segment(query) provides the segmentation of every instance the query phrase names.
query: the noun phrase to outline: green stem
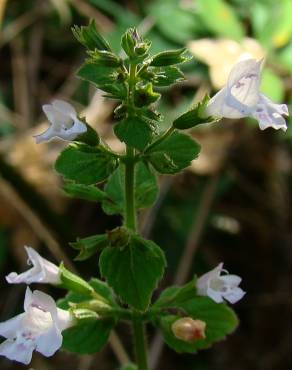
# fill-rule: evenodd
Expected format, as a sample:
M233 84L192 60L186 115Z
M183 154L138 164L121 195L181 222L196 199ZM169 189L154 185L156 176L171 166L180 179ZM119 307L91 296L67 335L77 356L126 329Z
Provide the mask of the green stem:
M158 139L148 146L144 153L146 153L151 149L159 144L169 137L174 131L175 129L176 128L172 126L164 132Z
M143 322L139 317L135 316L134 315L133 322L133 331L135 346L136 357L138 368L138 370L148 370L147 358L146 345L146 341Z
M136 231L136 221L135 198L134 188L135 184L135 168L134 149L130 147L127 147L127 159L125 165L125 203L126 207L125 212L125 224L130 230Z

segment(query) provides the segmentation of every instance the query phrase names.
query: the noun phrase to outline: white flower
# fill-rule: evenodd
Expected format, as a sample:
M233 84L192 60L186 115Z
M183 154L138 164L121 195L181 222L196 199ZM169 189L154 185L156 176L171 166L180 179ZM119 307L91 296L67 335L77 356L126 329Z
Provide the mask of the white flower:
M54 100L51 104L45 105L44 104L42 108L47 117L51 124L51 125L46 131L39 135L35 136L36 142L37 143L50 140L51 138L56 137L69 141L73 140L79 135L87 131L87 127L83 122L78 119L76 111L74 107L70 104L64 101L60 100Z
M25 364L29 364L31 360L34 349L47 357L51 356L62 346L62 336L61 332L74 324L71 314L67 311L57 308L54 300L48 295L37 290L33 292L27 287L24 303L24 312L11 319L0 324L0 335L6 338L4 342L0 344L0 355L4 356L8 358Z
M6 276L7 282L13 284L24 283L28 284L35 283L42 283L61 284L60 271L59 267L55 265L49 261L40 256L33 248L25 246L26 251L28 256L28 263L33 265L32 268L25 272L20 274L13 272Z
M245 293L242 289L238 287L242 279L239 276L235 275L228 274L226 270L223 269L223 263L220 263L217 267L205 274L200 277L197 282L197 289L199 295L208 296L212 299L217 303L223 302L223 298L224 299L231 303L235 303L241 299L245 294ZM226 275L220 276L221 272L226 272Z
M283 104L276 104L270 101L269 99L259 92L260 78L260 70L262 61L257 61L254 59L248 59L237 63L230 72L227 85L220 90L209 102L206 108L205 113L210 116L232 118L241 118L249 116L258 120L260 129L265 129L272 126L275 129L287 130L287 125L282 115L289 115L287 105Z

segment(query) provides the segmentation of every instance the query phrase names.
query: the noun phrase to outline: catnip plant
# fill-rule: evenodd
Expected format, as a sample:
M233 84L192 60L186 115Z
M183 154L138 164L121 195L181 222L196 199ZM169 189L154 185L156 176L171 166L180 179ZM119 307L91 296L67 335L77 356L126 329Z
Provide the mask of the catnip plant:
M146 326L152 325L160 330L167 345L177 352L195 352L223 339L235 330L238 324L237 317L228 304L234 304L244 296L245 292L240 288L241 278L226 271L222 263L199 278L195 276L185 285L168 287L153 301L152 296L164 274L167 263L162 248L152 241L142 237L137 226L137 213L142 209L154 205L158 192L157 175L180 173L199 156L200 145L184 131L199 125L218 121L221 117L240 118L249 116L258 119L261 130L269 127L286 130L286 123L282 115L288 115L288 106L275 104L259 92L261 61L250 59L238 62L231 71L226 86L211 99L207 98L168 124L167 130L161 129L163 117L156 109L160 96L159 87L166 87L183 80L184 76L178 65L190 60L185 49L166 51L153 55L149 53L151 42L140 37L136 29L130 29L123 34L121 40L122 56L115 54L108 43L97 31L95 23L91 22L87 27L74 27L73 34L87 49L88 58L77 73L79 77L91 83L104 92L107 98L116 100L114 134L125 146L124 154L116 153L101 140L97 132L89 126L84 117L79 117L74 106L58 99L42 107L51 126L35 138L37 144L57 137L69 142L56 160L55 169L65 179L64 190L71 196L100 203L106 215L118 214L122 216L122 225L101 235L92 235L71 243L72 247L78 251L77 261L85 261L89 258L99 258L99 269L89 282L67 270L63 264L57 266L42 257L32 247L25 247L31 267L20 275L13 271L6 278L9 284L47 283L64 290L67 294L56 303L52 297L40 291L27 288L24 301L24 312L9 320L0 324L0 335L6 339L0 345L0 354L18 362L29 364L34 350L46 356L52 356L59 348L80 354L92 354L100 350L108 342L110 333L121 320L132 326L136 365L122 369L148 370L147 347L145 332Z

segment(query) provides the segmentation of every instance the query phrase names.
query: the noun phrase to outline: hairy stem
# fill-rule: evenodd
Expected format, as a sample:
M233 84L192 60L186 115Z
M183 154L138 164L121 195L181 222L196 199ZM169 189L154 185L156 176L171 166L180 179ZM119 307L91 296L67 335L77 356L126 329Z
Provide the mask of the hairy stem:
M133 320L133 331L135 347L136 358L138 367L138 370L148 370L147 358L146 345L146 341L143 321L138 317L134 317Z
M125 226L136 232L136 219L135 196L135 149L131 147L127 146L126 150L125 171ZM135 351L138 370L148 370L147 359L146 339L145 339L143 319L141 313L134 311L132 320ZM129 69L128 92L128 105L135 109L133 96L134 94L136 75L136 63L130 63Z
M127 147L127 160L125 166L125 203L126 207L125 212L125 225L130 229L134 231L136 230L136 221L135 198L134 188L135 184L135 170L134 153L134 149L130 147Z

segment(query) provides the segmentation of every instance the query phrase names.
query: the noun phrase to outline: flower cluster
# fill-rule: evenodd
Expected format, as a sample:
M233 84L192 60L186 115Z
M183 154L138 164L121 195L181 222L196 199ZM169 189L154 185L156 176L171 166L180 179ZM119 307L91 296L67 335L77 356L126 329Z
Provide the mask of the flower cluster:
M62 331L74 325L74 319L70 312L57 307L55 302L52 297L36 289L33 293L27 286L24 302L24 312L0 324L0 335L7 339L0 345L0 354L8 358L25 364L29 364L31 360L33 351L35 350L48 357L53 355L62 345ZM12 284L19 283L24 283L28 284L35 283L42 283L61 284L60 271L57 266L42 257L31 247L25 247L28 257L28 263L33 265L31 269L19 275L13 272L6 276L7 281Z

